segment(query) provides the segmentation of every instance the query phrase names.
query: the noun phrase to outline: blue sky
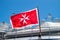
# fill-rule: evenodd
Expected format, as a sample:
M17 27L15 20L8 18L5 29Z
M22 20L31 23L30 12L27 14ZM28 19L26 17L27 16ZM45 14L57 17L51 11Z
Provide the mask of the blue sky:
M11 17L12 13L16 13L17 14L21 12L27 11L28 10L33 9L37 7L39 10L39 12L41 20L47 17L48 13L50 13L55 17L60 18L60 0L0 0L0 22L4 21L8 23L10 23L10 15Z

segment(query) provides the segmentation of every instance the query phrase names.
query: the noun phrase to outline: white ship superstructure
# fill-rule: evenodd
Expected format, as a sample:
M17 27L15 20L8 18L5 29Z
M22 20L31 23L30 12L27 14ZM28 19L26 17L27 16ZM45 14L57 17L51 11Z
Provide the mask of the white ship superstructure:
M42 22L40 26L37 26L35 28L31 29L32 28L28 29L12 29L10 25L6 24L2 25L4 26L0 25L1 26L3 27L0 28L1 30L0 31L2 31L6 34L4 34L4 38L7 40L11 40L10 39L12 40L17 39L15 40L19 39L17 40L24 39L22 40L26 39L30 39L29 38L31 39L31 36L33 40L34 38L38 39L39 34L41 33L42 36L41 38L44 39L44 38L49 39L49 38L54 39L60 38L60 23L59 19L55 19L54 21L50 21L52 20L51 17L50 15L47 17L51 19L51 20ZM40 29L41 29L41 31L40 33ZM9 28L10 26L10 30ZM40 27L42 28L38 28ZM48 20L48 19L47 18L47 20ZM4 30L5 30L5 31L4 32ZM53 36L53 37L52 38L52 36Z

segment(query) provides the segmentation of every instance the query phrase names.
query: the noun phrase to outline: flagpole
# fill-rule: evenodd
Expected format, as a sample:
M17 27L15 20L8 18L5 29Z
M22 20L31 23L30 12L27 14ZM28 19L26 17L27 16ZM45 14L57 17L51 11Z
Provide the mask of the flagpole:
M39 24L39 29L40 33L39 31L39 37L38 35L39 39L37 40L41 39L41 29L40 18L39 10L38 8L38 12Z

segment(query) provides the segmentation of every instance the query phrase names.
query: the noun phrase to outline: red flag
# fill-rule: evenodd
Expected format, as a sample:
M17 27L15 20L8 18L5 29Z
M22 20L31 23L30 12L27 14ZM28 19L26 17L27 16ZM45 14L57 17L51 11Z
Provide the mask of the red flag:
M35 9L34 9L24 12L17 14L16 14L12 16L11 17L11 22L12 26L14 29L26 27L26 26L34 24L38 24L39 23L38 20L38 12L36 7Z

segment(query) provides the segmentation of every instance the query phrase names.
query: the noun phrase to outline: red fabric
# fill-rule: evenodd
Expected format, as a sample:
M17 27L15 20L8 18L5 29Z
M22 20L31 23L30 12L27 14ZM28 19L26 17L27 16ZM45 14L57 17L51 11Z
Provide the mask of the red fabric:
M15 14L15 15L11 16L12 27L13 26L13 28L21 28L25 26L26 26L31 24L37 24L38 23L38 18L37 18L38 16L37 16L37 10L36 9L35 10L32 10L27 12L22 12L23 13ZM25 16L23 17L23 16ZM25 18L24 18L25 17Z

